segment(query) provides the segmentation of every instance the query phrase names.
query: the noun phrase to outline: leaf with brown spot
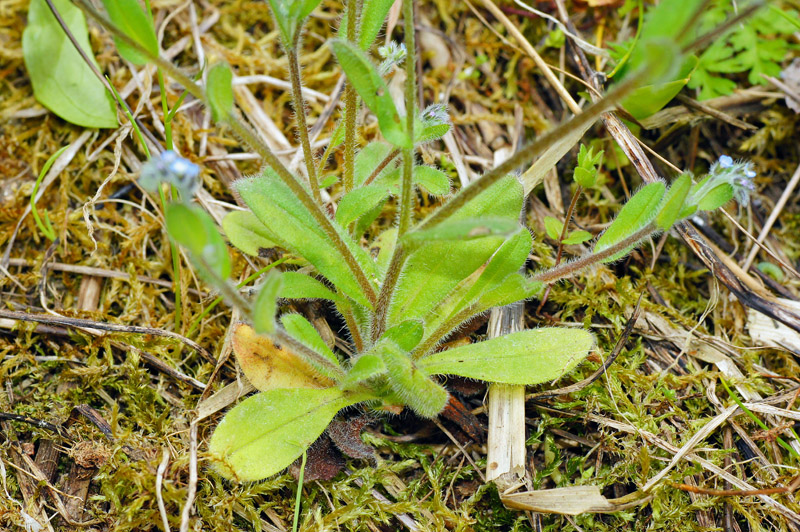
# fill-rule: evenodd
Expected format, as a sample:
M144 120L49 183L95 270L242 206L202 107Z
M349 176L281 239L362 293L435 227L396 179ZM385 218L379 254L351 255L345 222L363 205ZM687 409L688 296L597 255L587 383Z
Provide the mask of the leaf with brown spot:
M252 383L254 387L261 391L283 388L325 388L335 385L333 381L321 375L309 364L302 358L289 350L287 346L278 345L267 337L256 334L251 326L244 324L238 324L235 329L233 336L233 349L240 366L248 380Z

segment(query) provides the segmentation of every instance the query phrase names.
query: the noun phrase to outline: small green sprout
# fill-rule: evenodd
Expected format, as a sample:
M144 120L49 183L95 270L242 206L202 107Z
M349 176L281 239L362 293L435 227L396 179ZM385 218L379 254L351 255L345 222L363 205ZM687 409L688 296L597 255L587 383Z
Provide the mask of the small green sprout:
M30 202L31 212L37 225L42 233L51 241L56 241L57 235L49 218L47 211L43 211L41 218L36 204L37 196L39 188L45 176L56 160L69 146L68 145L61 148L52 155L46 162L39 174L30 198Z

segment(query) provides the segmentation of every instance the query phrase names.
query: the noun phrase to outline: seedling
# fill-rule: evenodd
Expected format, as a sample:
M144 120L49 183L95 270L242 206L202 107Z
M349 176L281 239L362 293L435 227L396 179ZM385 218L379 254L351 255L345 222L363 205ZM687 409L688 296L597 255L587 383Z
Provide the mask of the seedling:
M699 184L685 173L668 188L662 181L642 187L628 202L586 255L532 275L519 273L532 249L532 234L518 222L526 190L513 171L556 146L564 153L572 147L570 140L637 87L658 82L681 57L670 42L650 43L653 67L629 75L613 91L566 124L521 149L507 161L449 197L450 183L443 171L417 163L415 155L419 145L441 138L451 127L445 106L418 107L412 1L404 0L404 45L385 49L384 69L375 65L368 53L392 2L377 0L348 2L340 38L329 43L351 87L342 122L332 138L333 149L343 149L345 164L334 217L322 203L317 167L305 123L296 46L304 20L320 0L270 1L289 61L297 129L306 160L305 176L293 174L236 116L229 67L219 64L212 67L204 90L156 55L132 32L127 32L98 16L120 41L150 60L208 104L215 120L228 126L262 155L268 167L260 174L235 182L235 190L250 210L230 213L222 223L228 240L245 253L256 255L276 247L302 268L295 271L269 271L252 300L228 281L232 267L227 245L209 215L190 203L192 188L186 177L197 170L170 153L151 159L143 173L153 187L164 181L181 189L180 199L167 205L165 214L169 235L184 247L201 277L241 312L244 321L234 332L234 352L245 375L260 392L231 409L215 430L208 447L213 463L223 475L242 481L260 480L283 470L320 436L339 411L355 404L394 412L407 407L423 417L437 416L449 399L439 376L452 375L514 385L531 385L553 381L576 367L594 348L595 339L587 330L543 327L453 348L445 342L464 324L493 308L536 297L545 285L559 281L584 268L623 257L644 240L697 211L713 210L735 196L746 201L752 175L751 165L722 159ZM279 314L284 299L323 299L345 320L352 356L333 351L306 317L292 313ZM375 115L383 138L360 149L355 134L357 111L362 103ZM399 109L389 94L385 77L401 62L406 74L404 110ZM420 193L445 196L442 205L422 220L414 220L414 205ZM584 152L575 176L579 183L593 179L599 155ZM376 235L372 223L393 200L398 223ZM77 0L86 11L97 16L88 2Z

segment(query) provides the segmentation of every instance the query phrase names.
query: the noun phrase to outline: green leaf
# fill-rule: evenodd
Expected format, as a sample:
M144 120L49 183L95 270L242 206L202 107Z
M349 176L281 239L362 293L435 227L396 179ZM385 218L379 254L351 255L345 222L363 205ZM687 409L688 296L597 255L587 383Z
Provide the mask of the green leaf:
M374 65L362 51L350 43L337 39L330 42L331 46L348 80L369 109L376 115L381 132L386 140L397 147L406 148L412 148L411 142L405 129L405 122L401 118L396 108L385 82Z
M24 59L37 101L61 118L70 123L89 128L116 128L118 124L114 100L106 90L102 82L97 78L67 37L44 0L31 0L28 9L28 23L23 33L22 42ZM68 0L52 0L55 6L81 48L99 70L89 42L87 26L83 13Z
M450 219L443 222L430 229L412 231L403 235L402 242L411 248L429 243L440 241L465 241L495 236L507 236L522 229L516 219L482 217L466 219Z
M103 0L103 4L111 21L129 37L146 49L153 56L159 56L158 43L152 19L144 10L137 0ZM114 41L121 56L135 65L145 65L151 60L115 36Z
M345 261L305 206L277 176L271 169L266 169L262 176L242 179L235 182L234 187L261 222L265 225L280 246L304 258L345 295L362 305L369 307L369 302ZM377 279L378 272L373 259L335 222L334 226L369 279Z
M212 117L215 122L224 121L230 116L233 111L234 101L234 96L232 84L232 73L227 64L222 63L218 63L209 70L207 78L206 91L207 102L212 114Z
M623 107L635 118L640 120L649 117L664 108L682 89L689 81L699 62L697 57L689 54L683 62L681 69L675 76L676 79L663 83L646 85L636 89L622 101Z
M354 165L354 185L356 188L361 187L379 165L394 149L391 145L384 142L375 141L369 143L362 149L358 153L355 158ZM392 169L391 163L376 177L375 182L378 182L382 176Z
M254 331L259 334L273 334L275 331L275 317L277 310L277 299L281 289L282 277L280 273L272 269L266 276L260 287L259 292L254 302L252 310Z
M374 353L365 353L356 359L346 376L340 384L341 388L345 390L354 389L360 384L380 376L386 373L386 367L382 358L378 355Z
M263 392L250 397L229 411L217 427L209 442L209 453L216 468L225 476L242 482L260 480L277 473L291 464L322 433L339 410L362 400L363 396L347 395L335 388L322 389L280 389Z
M382 357L386 366L389 384L395 394L407 405L422 417L431 418L443 410L448 400L448 393L442 386L432 380L429 374L415 367L408 353L404 351L391 341L385 341L376 346L376 350Z
M729 183L722 183L704 195L697 203L697 210L706 211L714 210L728 203L734 196L734 189Z
M381 338L390 340L399 346L403 350L407 352L411 351L419 344L423 337L424 331L423 322L419 320L407 320L387 330Z
M518 332L477 343L432 354L418 361L419 368L431 374L455 375L499 383L519 385L528 385L544 383L557 379L571 370L588 355L595 345L593 334L580 329L552 328L540 328Z
M227 247L214 222L208 214L200 208L179 203L172 203L167 205L165 213L166 225L169 236L189 251L190 255L203 268L207 268L219 279L226 279L230 276L232 267Z
M248 255L255 256L259 256L261 251L276 247L271 235L267 228L262 224L254 214L248 211L234 211L229 213L223 218L222 223L223 231L231 243L237 248Z
M563 222L555 218L547 215L544 219L545 232L552 240L559 241L563 230Z
M340 303L344 303L343 298L333 292L324 284L318 280L308 275L296 272L284 272L282 285L279 293L279 297L290 299L324 299Z
M281 322L286 330L290 335L301 343L329 360L338 367L340 364L338 358L326 344L315 327L305 318L299 314L294 313L281 315Z
M294 388L328 388L335 385L335 381L327 377L302 356L295 353L285 344L279 345L267 336L257 335L254 329L246 324L241 323L234 326L232 338L232 347L240 367L250 383L259 391Z
M675 179L666 193L661 203L655 222L660 228L666 231L678 220L685 206L685 202L692 187L692 181L689 174L684 173Z
M507 305L534 297L542 291L543 283L531 279L521 274L514 274L505 278L500 282L492 285L482 293L477 306L477 311L484 312L493 307L498 307Z
M336 213L336 220L342 227L347 227L352 223L358 220L376 207L382 204L383 200L389 195L389 191L386 185L382 183L374 183L368 186L355 189L344 195L340 201Z
M301 26L304 19L317 7L321 0L268 0L269 4L272 9L273 17L279 29L284 46L289 49L293 49L295 45L295 38Z
M413 167L413 181L418 185L425 189L428 193L434 196L442 196L450 193L451 185L449 176L440 170L429 166L422 165L418 165Z
M615 219L598 240L594 249L595 254L624 240L646 226L654 219L658 212L658 208L665 191L665 186L663 182L655 182L647 185L640 189L624 206ZM628 253L627 249L606 260L612 261Z
M368 50L375 41L385 21L389 11L395 0L367 0L361 8L360 28L358 34L358 42L361 49ZM343 37L347 35L347 15L344 16L339 34Z
M582 230L576 230L569 233L563 242L566 245L573 245L582 243L590 240L593 236L590 232Z
M426 243L411 253L403 268L389 310L388 327L409 319L424 319L433 308L437 307L448 294L466 278L487 262L506 239L500 235L463 241L441 241ZM489 219L504 218L517 224L523 200L522 187L513 175L501 180L480 194L447 220L454 222L471 219Z

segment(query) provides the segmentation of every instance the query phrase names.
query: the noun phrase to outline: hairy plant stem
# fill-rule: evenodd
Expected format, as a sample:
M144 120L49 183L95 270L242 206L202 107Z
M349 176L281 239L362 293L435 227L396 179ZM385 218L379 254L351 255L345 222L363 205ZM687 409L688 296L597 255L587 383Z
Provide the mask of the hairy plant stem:
M398 220L398 234L396 243L385 278L378 297L378 301L372 324L372 340L377 341L386 329L386 320L389 306L407 253L401 241L401 237L410 229L413 208L414 190L412 181L414 160L414 148L403 148L403 170ZM403 0L404 34L407 53L405 65L406 69L405 92L406 120L406 130L413 146L414 132L414 117L416 106L416 68L414 12L414 0Z
M508 159L462 189L441 207L420 223L414 230L429 229L443 222L473 199L517 168L545 152L550 146L561 139L572 131L591 124L637 87L646 71L642 70L637 74L628 78L605 96L565 123L534 141L522 147Z
M477 304L472 304L445 321L419 346L415 349L412 356L415 361L431 353L441 340L451 333L460 325L474 316L479 313Z
M387 155L364 182L362 186L366 186L372 183L377 177L395 158L400 153L401 149L394 149Z
M378 298L371 325L371 336L373 342L377 341L385 331L389 305L392 297L404 262L407 257L407 253L404 247L398 239L390 261Z
M343 185L346 193L352 190L354 185L354 171L356 140L357 98L357 94L351 83L348 82L345 88L344 100L345 108L345 113L344 122L345 128ZM355 45L357 36L356 30L358 22L358 4L357 0L347 0L346 8L348 20L347 33L346 37L348 42Z
M299 355L312 365L318 368L323 368L331 374L337 380L344 378L345 374L342 369L323 356L314 351L292 337L281 327L277 327L274 336L280 343L291 347L291 351Z
M601 251L594 253L588 253L572 261L564 263L534 275L531 279L549 284L570 276L579 271L594 264L600 263L621 252L639 243L644 239L661 231L661 228L652 222L647 225L626 238Z
M292 90L292 99L296 120L296 125L301 142L308 176L308 180L312 195L317 203L321 205L323 204L322 198L320 192L309 135L306 118L306 109L305 102L302 92L300 68L298 54L298 45L300 32L298 31L292 49L286 47Z
M233 131L257 152L279 177L292 191L309 211L339 252L372 305L376 303L377 297L373 286L327 215L299 181L261 140L242 122L233 114L229 114L225 121ZM205 101L204 90L171 63L154 54L126 34L110 21L100 14L88 0L73 0L77 5L87 14L116 37L146 57L184 87L186 91L201 100Z
M563 255L564 245L564 241L568 232L568 228L579 197L582 191L582 186L578 184L566 213L563 227L559 238L556 258L554 267L559 265ZM537 315L541 310L547 301L551 287L548 285L537 308Z
M356 352L361 352L364 348L364 341L354 314L351 307L343 311L340 307L340 310L350 333Z
M401 189L398 234L398 240L406 233L411 224L415 192L412 181L414 158L414 120L416 105L416 53L414 15L414 0L403 0L404 36L407 56L405 62L406 79L405 84L406 130L407 136L411 139L412 147L403 149L403 171Z

